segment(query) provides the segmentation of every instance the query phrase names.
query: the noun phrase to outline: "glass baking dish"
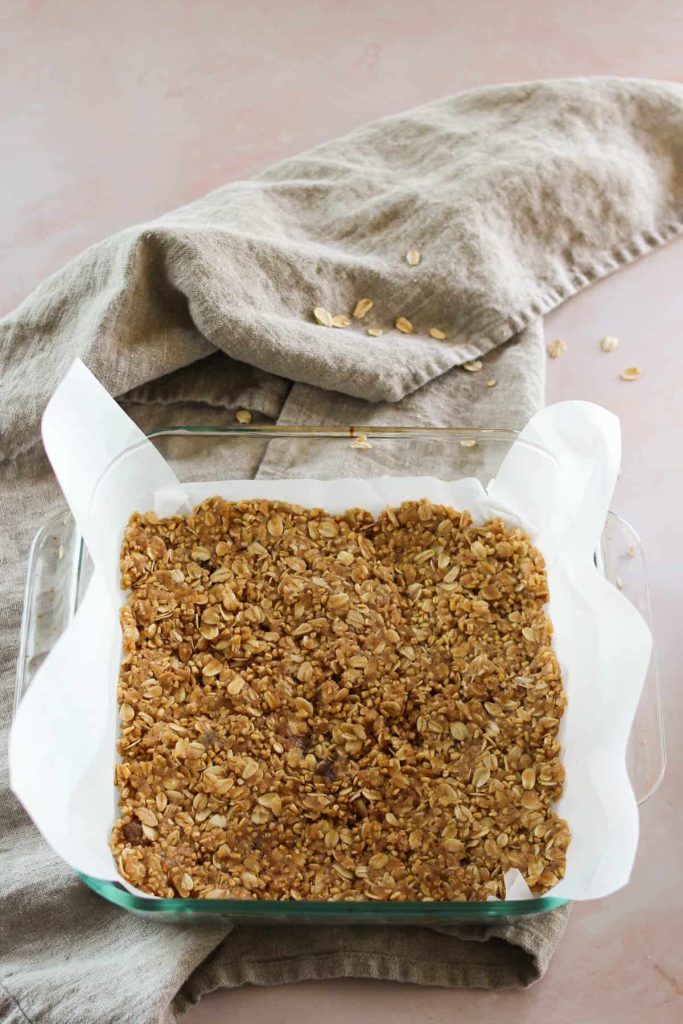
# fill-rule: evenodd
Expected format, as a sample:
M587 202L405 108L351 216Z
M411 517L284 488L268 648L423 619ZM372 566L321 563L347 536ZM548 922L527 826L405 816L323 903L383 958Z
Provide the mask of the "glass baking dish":
M339 476L357 477L431 475L448 480L473 475L485 486L491 481L517 434L508 429L360 427L254 427L171 427L151 432L148 436L184 483L215 479L246 479L260 477L333 479ZM122 884L79 874L84 883L107 900L130 911L169 921L209 921L295 923L390 923L432 925L464 922L481 923L493 918L511 918L544 912L567 902L550 896L524 901L457 902L346 902L162 899L131 893ZM30 553L17 673L16 706L48 652L70 621L86 589L93 565L69 513L54 517L37 532ZM656 655L654 651L632 730L627 756L629 773L639 804L650 798L662 778L665 762L664 735ZM633 529L616 514L609 513L595 562L652 625L643 547ZM115 459L118 464L137 448L136 444Z

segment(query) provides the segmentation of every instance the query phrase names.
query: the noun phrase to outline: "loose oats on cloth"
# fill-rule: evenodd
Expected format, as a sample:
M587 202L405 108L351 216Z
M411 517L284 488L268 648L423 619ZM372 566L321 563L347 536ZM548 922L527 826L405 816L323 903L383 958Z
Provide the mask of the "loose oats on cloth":
M545 354L539 317L571 294L679 234L683 220L683 86L617 79L584 79L479 89L383 120L279 165L250 181L223 187L194 204L98 244L66 266L0 323L0 471L3 527L0 542L5 584L1 623L3 753L10 713L27 552L33 533L63 502L39 446L39 419L49 396L75 356L81 356L145 429L173 423L225 423L239 408L280 423L495 424L520 427L542 403ZM44 844L8 791L4 755L0 801L4 837L0 875L3 898L0 997L3 1020L83 1024L167 1022L207 991L220 986L278 983L316 977L361 976L461 987L525 986L542 976L565 926L566 910L492 926L440 929L167 927L129 916L94 896ZM270 463L238 467L241 474L279 475L288 456L281 447ZM193 467L207 480L222 475L199 450ZM312 448L306 465L311 476L322 469ZM465 373L456 367L480 362L484 372ZM413 330L396 330L399 319Z

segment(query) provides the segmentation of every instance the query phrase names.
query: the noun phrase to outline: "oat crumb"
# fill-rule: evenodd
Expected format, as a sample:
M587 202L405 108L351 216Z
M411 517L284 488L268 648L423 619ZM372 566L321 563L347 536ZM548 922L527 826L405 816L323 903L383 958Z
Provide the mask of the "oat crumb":
M331 313L323 307L318 306L313 309L313 315L317 322L322 325L327 327L331 327L333 318Z
M565 353L567 349L566 343L560 339L556 339L547 346L547 352L550 358L556 359Z
M373 300L369 298L361 298L356 305L353 312L353 317L357 319L361 319L373 308Z

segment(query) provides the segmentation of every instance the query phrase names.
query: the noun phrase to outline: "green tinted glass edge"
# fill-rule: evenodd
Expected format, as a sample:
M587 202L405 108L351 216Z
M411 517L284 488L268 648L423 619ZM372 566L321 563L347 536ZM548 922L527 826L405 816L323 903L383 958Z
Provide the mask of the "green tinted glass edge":
M565 905L567 900L549 897L544 897L528 900L478 902L395 902L383 901L365 902L265 901L176 898L170 899L141 897L127 891L114 883L76 872L79 878L92 890L110 902L128 910L149 913L222 915L226 917L235 916L243 919L278 918L289 922L299 917L345 917L357 919L398 918L414 918L418 921L428 918L456 918L481 920L488 917L503 917L537 914Z

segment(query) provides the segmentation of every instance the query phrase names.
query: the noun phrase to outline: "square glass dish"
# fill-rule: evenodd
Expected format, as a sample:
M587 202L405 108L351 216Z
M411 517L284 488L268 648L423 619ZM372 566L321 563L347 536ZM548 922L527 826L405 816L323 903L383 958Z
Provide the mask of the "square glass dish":
M224 479L277 478L281 479L359 477L431 475L447 481L474 476L486 487L518 435L513 430L460 428L236 427L177 427L155 430L148 436L183 483ZM431 925L465 922L482 923L494 917L513 917L544 912L567 901L549 896L527 900L476 902L342 902L250 900L164 899L132 893L120 883L79 874L83 881L102 897L133 912L153 915L157 920L304 923L389 923ZM30 553L17 675L16 705L31 684L36 671L70 621L85 592L93 566L71 515L65 514L46 522L36 535ZM655 648L632 730L627 756L629 773L638 802L643 803L656 789L664 772L665 756L661 705ZM651 618L644 553L636 533L621 518L610 512L595 559L602 572L632 602L651 626ZM114 460L119 471L123 460L140 446L133 445ZM354 504L353 494L349 494L349 508Z

